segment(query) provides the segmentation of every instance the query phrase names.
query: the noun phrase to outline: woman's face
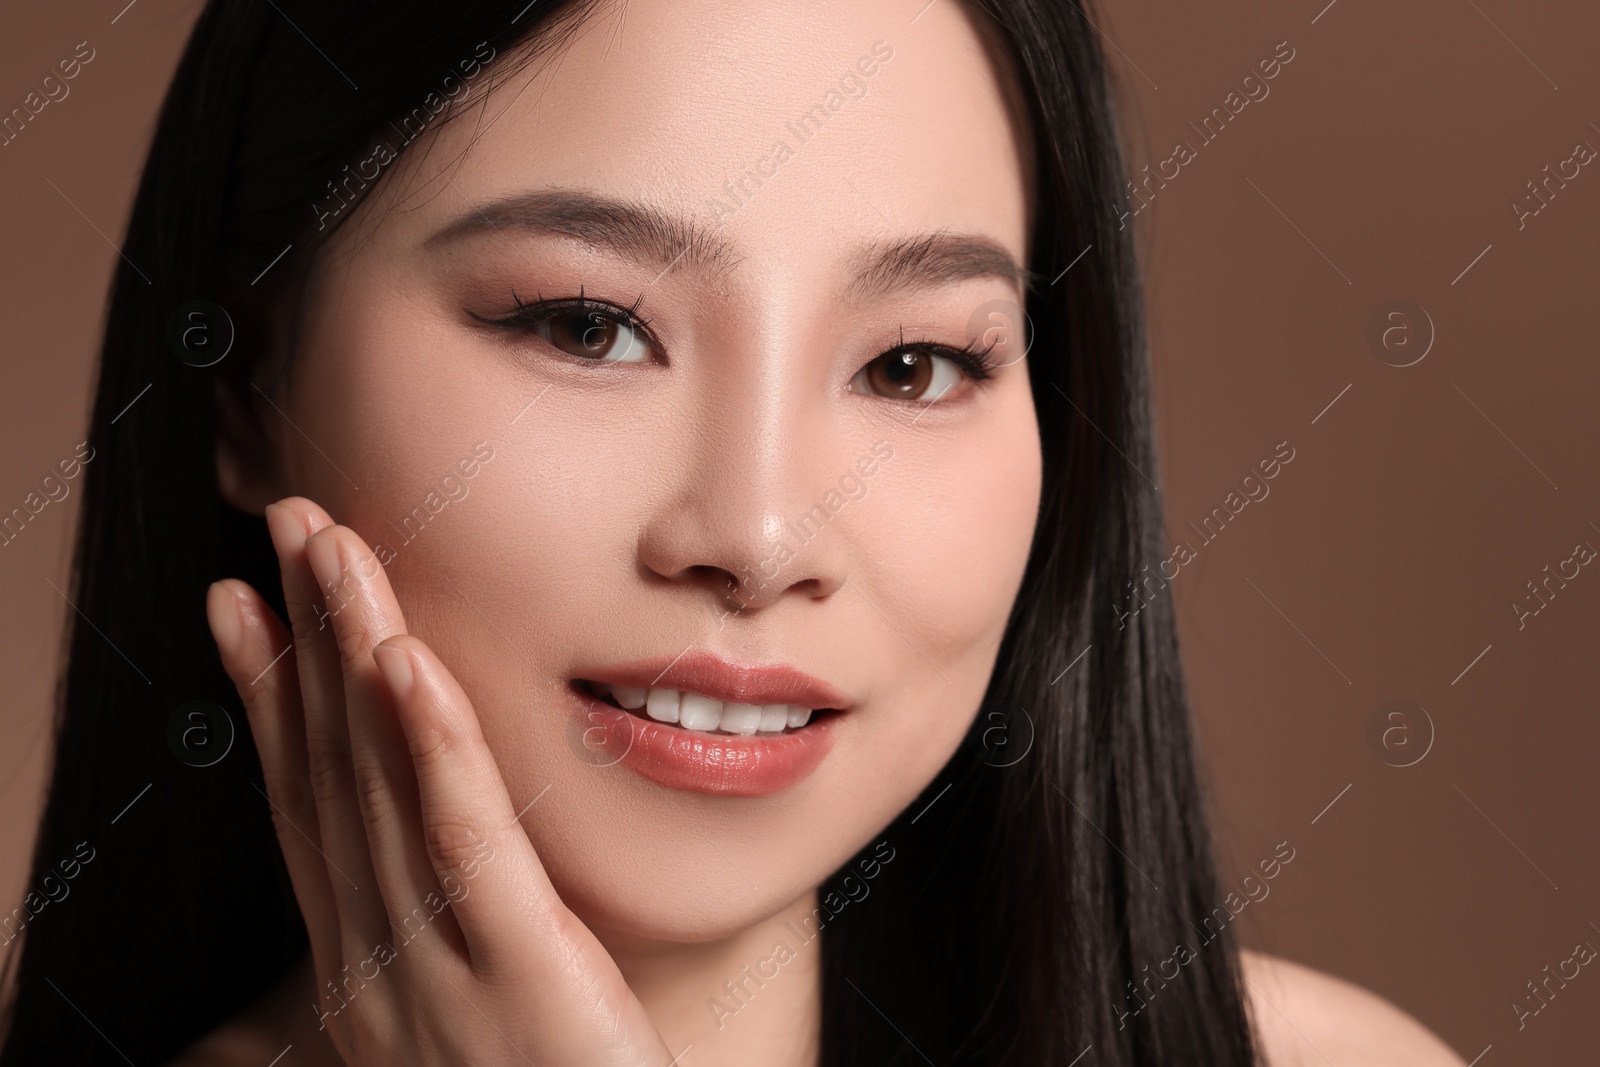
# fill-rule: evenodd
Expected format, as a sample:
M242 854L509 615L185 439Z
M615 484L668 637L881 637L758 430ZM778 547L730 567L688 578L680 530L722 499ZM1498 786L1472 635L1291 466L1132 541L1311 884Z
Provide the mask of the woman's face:
M887 0L821 6L742 0L636 0L600 11L556 58L537 63L405 152L318 259L292 372L267 412L283 463L271 493L308 495L376 548L413 632L439 652L471 697L515 803L527 832L566 902L594 929L621 937L701 941L750 925L802 897L909 806L957 748L982 699L1026 562L1040 494L1040 449L1022 339L990 312L1024 299L1006 264L1027 264L1029 156L973 17L953 3ZM626 714L582 692L588 682L697 686L756 703L824 702L748 666L787 666L825 684L840 707L779 738L731 738L662 723L619 759L651 709ZM904 341L989 351L990 377L974 380L954 356L901 348ZM580 295L594 306L539 323L516 308ZM634 329L589 314L624 316L629 309L648 324ZM699 668L714 657L737 668L728 676Z

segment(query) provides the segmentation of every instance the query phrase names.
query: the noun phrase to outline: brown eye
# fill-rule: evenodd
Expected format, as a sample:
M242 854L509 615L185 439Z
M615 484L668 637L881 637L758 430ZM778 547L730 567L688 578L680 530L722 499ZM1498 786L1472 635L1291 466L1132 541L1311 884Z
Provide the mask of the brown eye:
M598 361L621 362L642 360L645 355L645 347L633 328L598 314L586 313L563 313L551 316L539 325L537 332L556 348L571 355Z
M851 384L855 391L888 398L913 401L936 400L958 382L959 373L949 359L914 350L899 350L879 356L860 370Z

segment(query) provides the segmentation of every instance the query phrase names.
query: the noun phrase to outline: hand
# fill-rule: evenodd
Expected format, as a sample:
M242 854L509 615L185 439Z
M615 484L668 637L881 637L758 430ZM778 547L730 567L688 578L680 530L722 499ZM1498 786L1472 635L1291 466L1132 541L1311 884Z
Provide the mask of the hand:
M603 946L559 899L520 823L469 700L424 642L409 634L382 567L360 537L305 498L288 498L266 510L294 637L250 585L232 578L211 586L206 611L225 666L243 701L260 758L279 842L307 928L319 989L316 1010L341 1058L352 1067L491 1065L555 1067L667 1067L673 1057Z

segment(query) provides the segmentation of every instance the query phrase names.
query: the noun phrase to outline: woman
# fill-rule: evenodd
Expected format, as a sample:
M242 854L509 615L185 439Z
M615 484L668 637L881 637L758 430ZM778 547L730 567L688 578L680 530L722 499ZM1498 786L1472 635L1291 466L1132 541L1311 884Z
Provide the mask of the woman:
M67 898L24 923L4 1064L878 1064L1459 1063L1398 1010L1336 981L1235 950L1210 857L1170 617L1159 601L1127 621L1114 608L1159 542L1134 268L1113 206L1122 180L1094 32L1074 7L1042 0L806 5L718 0L206 7L168 97L124 247L99 379L58 759L34 866L42 879L81 842L94 850Z

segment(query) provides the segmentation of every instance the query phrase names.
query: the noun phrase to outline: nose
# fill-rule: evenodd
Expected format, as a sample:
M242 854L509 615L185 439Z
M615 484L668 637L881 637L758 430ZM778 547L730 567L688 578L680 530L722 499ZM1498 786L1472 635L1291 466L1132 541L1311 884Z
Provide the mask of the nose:
M747 615L791 598L823 599L840 589L848 574L851 518L837 484L852 460L838 444L840 431L819 406L777 402L763 405L752 397L767 390L740 389L734 381L700 393L671 436L673 457L663 465L669 473L638 539L640 565L657 579L696 591L715 605Z

